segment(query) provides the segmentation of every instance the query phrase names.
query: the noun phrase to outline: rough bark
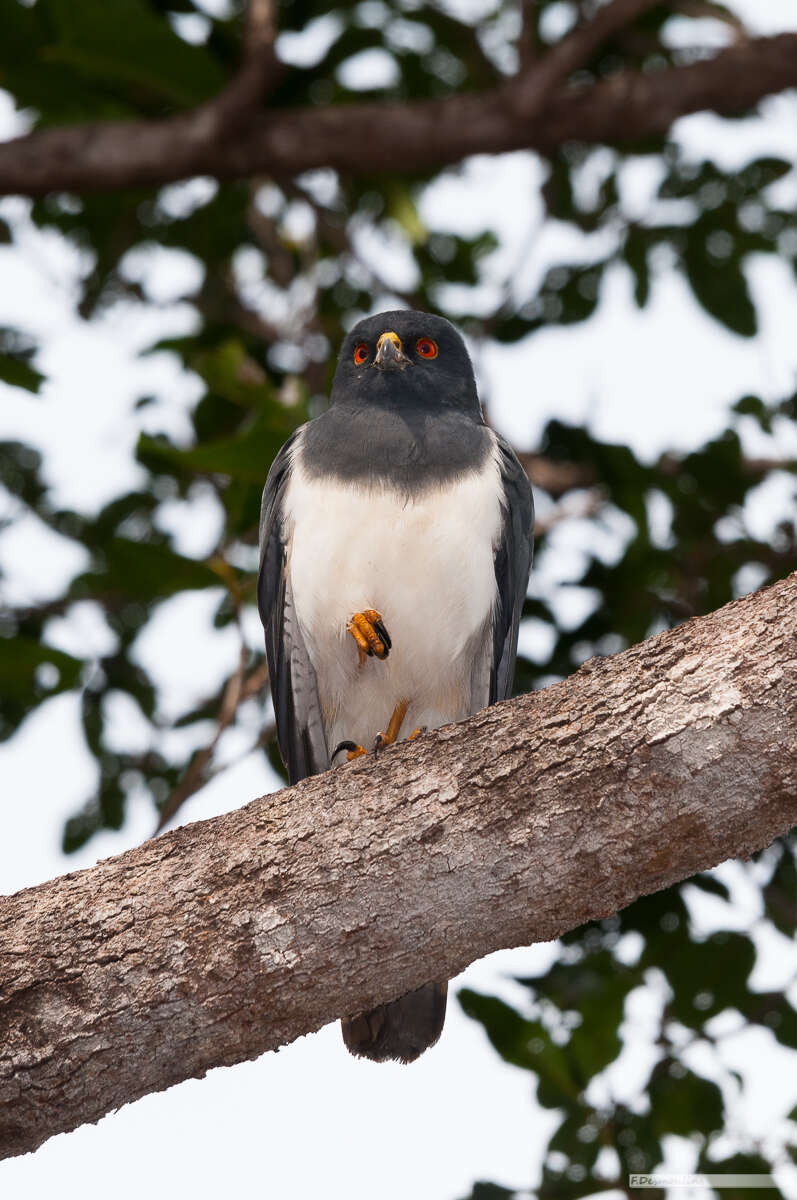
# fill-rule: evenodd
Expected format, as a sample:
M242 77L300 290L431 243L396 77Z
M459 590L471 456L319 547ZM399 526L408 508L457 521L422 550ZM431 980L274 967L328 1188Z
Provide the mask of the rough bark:
M396 104L371 103L242 114L236 104L247 88L234 82L227 94L191 112L160 121L106 122L46 129L0 145L0 194L42 195L54 191L80 192L164 183L199 174L225 179L257 175L292 176L312 168L329 167L351 172L428 170L460 161L468 155L525 149L552 152L567 140L622 145L663 134L677 118L704 109L731 116L747 111L765 96L797 85L797 33L747 40L734 44L706 61L644 74L629 71L591 85L569 86L560 80L579 60L578 51L592 48L611 25L606 15L575 32L568 44L546 55L510 81L491 90L430 101ZM632 0L606 7L626 15L647 6ZM235 121L225 120L229 99L234 100Z
M255 1057L339 1016L381 1003L430 979L448 978L488 951L551 938L719 862L763 847L792 826L797 814L797 572L786 580L610 658L591 661L564 683L483 711L468 721L327 773L211 821L197 822L95 866L0 900L0 1151L7 1156L33 1149L49 1136L98 1118L112 1108L215 1067Z

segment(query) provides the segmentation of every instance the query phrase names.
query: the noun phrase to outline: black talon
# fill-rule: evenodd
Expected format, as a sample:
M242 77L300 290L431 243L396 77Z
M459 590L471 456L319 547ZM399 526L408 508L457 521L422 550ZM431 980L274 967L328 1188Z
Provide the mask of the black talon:
M383 749L385 744L383 735L380 731L377 735L374 741L372 749L374 757L376 758L380 750Z
M357 744L350 740L345 740L340 742L332 753L330 758L330 762L333 763L335 758L340 751L345 750L351 752L355 752L359 748Z
M385 653L384 657L387 657L389 652L392 647L392 641L382 621L378 620L373 625L373 627L379 636L385 647Z

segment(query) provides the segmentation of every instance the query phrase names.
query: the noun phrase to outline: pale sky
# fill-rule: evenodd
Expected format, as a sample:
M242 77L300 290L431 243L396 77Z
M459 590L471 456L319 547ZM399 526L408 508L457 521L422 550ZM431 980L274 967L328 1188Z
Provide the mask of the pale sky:
M550 960L554 946L500 952L474 965L455 983L441 1044L410 1068L357 1062L345 1053L336 1024L252 1063L221 1070L125 1107L97 1124L50 1140L35 1154L0 1164L0 1190L4 1196L116 1197L164 1196L323 1197L327 1200L458 1200L478 1178L520 1188L535 1182L543 1145L557 1120L532 1102L530 1076L500 1062L477 1026L461 1015L454 995L462 985L503 995L522 1007L527 993L508 978ZM693 446L725 427L728 406L748 390L773 399L793 389L797 380L797 291L789 265L756 258L747 271L762 321L761 336L749 341L728 334L697 308L680 278L666 272L655 283L652 301L642 313L633 306L627 274L617 268L606 283L598 313L582 325L544 331L514 346L489 348L477 363L494 422L520 446L532 446L549 417L588 422L600 436L627 440L643 455ZM20 438L41 447L55 502L91 512L137 479L132 451L141 428L186 438L198 387L169 354L135 357L151 340L190 329L191 315L179 298L191 289L194 264L169 257L140 267L165 307L144 309L121 306L87 326L72 314L79 260L57 237L40 235L27 223L25 201L0 201L22 233L18 248L0 247L0 324L18 324L42 339L41 367L51 377L39 398L0 385L0 438ZM152 831L149 803L133 804L122 832L98 836L79 854L64 859L58 848L61 828L92 788L95 767L77 731L77 698L67 694L42 705L0 753L0 891L13 891L134 846ZM472 159L465 174L430 188L421 213L429 224L454 229L493 224L502 229L503 247L492 267L498 281L533 231L539 167L530 154ZM176 709L214 690L236 657L234 637L207 629L214 598L200 593L164 603L136 650L161 685L163 709ZM677 137L690 154L734 166L762 153L797 159L797 95L767 101L762 117L730 125L704 114L678 122ZM797 1099L797 1053L774 1049L772 1036L756 1030L732 1040L724 1053L745 1076L746 1097L732 1103L734 1126L767 1135ZM8 574L0 599L32 600L55 592L83 563L73 547L29 519L0 534L0 560ZM730 863L721 871L733 888L737 926L757 931L756 986L778 988L797 972L797 952L782 936L761 933L754 895L741 869ZM261 755L249 756L183 807L181 822L214 815L279 786ZM566 605L587 531L575 528L553 541L534 583ZM211 501L199 494L188 510L169 515L183 552L201 555L213 541L218 515ZM52 645L102 651L110 634L92 604L47 631ZM559 255L581 250L557 228L546 229L521 264L517 286L527 286ZM757 31L797 30L797 5L786 0L735 0ZM756 499L752 518L765 531L794 485L786 478ZM655 180L631 163L623 183L642 212L649 211ZM642 1038L657 1003L655 982L629 1009L626 1027ZM744 430L751 451L796 455L797 445L779 436L774 445L750 427ZM620 1094L632 1086L636 1064L625 1056L611 1082ZM669 1151L673 1168L690 1168L690 1149L673 1138ZM694 904L696 918L707 930L720 918L709 900ZM243 735L231 731L222 749L232 759L245 747ZM121 735L134 736L130 714L122 708L114 717ZM133 413L131 397L157 393L157 403ZM783 1194L797 1198L797 1170L783 1176ZM12 133L12 116L0 103L0 137ZM781 185L797 200L797 170ZM247 629L253 643L261 637L256 621ZM711 1075L711 1062L700 1060L694 1067ZM253 728L261 716L253 705L248 715Z

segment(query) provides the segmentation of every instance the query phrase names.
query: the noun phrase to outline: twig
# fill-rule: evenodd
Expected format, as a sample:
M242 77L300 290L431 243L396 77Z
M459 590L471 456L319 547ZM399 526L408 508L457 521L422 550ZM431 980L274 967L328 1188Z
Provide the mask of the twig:
M207 107L212 120L217 125L216 136L225 132L259 103L277 82L280 68L274 49L276 30L272 0L249 0L244 19L243 53L240 67L231 81Z
M564 500L554 506L548 513L541 516L536 516L534 529L535 537L540 537L546 534L557 525L567 520L588 519L597 515L607 502L607 496L600 487L591 489L580 497Z
M526 71L538 57L539 50L536 32L536 14L539 0L520 0L521 28L518 40L519 71Z
M208 770L222 735L235 719L240 704L261 690L268 680L268 666L264 662L246 679L245 672L247 653L246 647L242 644L238 668L230 678L224 692L216 730L210 742L195 753L187 769L162 808L153 836L158 834L173 817L185 801L203 787L217 771L212 772Z
M274 51L276 28L271 0L249 0L244 19L243 51L240 66L228 84L216 95L187 114L182 114L172 119L174 130L185 144L199 146L223 142L243 124L278 80L281 68Z
M551 49L543 58L536 61L529 69L521 70L511 88L512 107L517 114L528 120L540 111L556 88L574 71L583 66L605 41L632 21L640 14L655 5L659 0L613 0L599 9L591 20L578 26Z

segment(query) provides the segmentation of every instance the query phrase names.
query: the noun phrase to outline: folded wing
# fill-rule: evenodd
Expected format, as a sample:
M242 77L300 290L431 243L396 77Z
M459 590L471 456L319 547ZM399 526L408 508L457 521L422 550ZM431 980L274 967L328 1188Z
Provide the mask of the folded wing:
M291 591L283 529L282 505L290 473L291 455L299 433L293 435L278 454L269 473L263 495L260 524L260 563L258 581L258 606L265 633L265 641L279 746L291 783L327 769L330 764L321 715L316 675L309 658L297 619Z
M492 636L486 637L474 660L471 691L473 711L511 696L516 658L518 633L531 565L534 510L531 487L525 472L511 448L502 437L496 435L496 445L502 484L502 522L500 538L494 552L494 564L497 597L492 617Z

